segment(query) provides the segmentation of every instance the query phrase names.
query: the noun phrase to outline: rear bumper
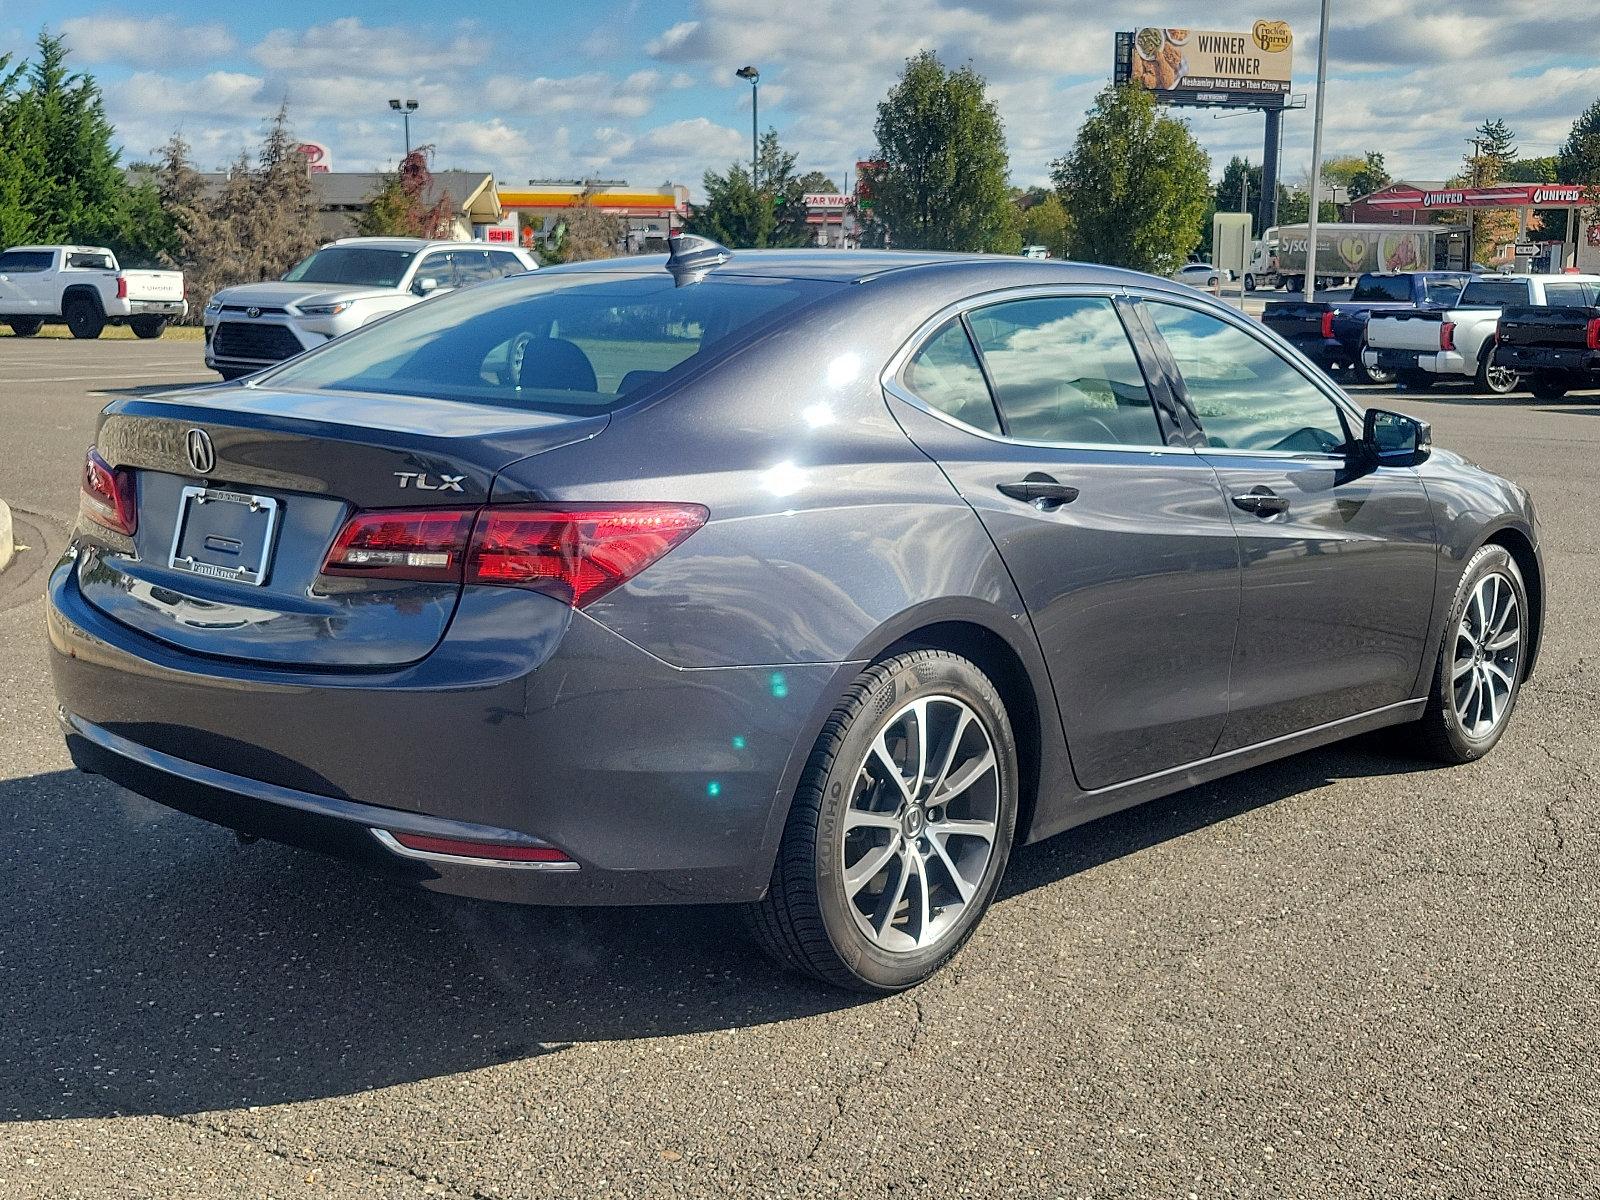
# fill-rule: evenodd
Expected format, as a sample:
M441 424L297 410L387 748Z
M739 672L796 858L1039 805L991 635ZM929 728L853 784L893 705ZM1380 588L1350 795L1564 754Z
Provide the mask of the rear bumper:
M183 300L170 301L136 300L127 301L128 316L155 315L180 318L187 313L187 302Z
M1583 348L1568 348L1506 344L1502 343L1495 350L1495 364L1525 372L1548 371L1570 374L1600 373L1600 353Z
M1382 348L1375 349L1369 348L1363 354L1363 361L1368 366L1390 371L1419 371L1432 374L1470 376L1476 371L1459 352L1444 351L1424 352L1409 350Z
M678 670L579 613L556 639L538 606L556 602L526 593L527 613L509 611L505 591L483 606L467 591L448 636L423 662L395 671L315 674L228 663L178 651L110 620L82 599L69 561L56 569L49 583L48 623L60 717L75 763L160 803L244 832L353 859L434 890L527 903L576 904L743 901L757 898L766 886L788 804L813 741L852 664ZM475 840L549 843L578 864L577 869L549 870L407 858L383 846L373 829Z

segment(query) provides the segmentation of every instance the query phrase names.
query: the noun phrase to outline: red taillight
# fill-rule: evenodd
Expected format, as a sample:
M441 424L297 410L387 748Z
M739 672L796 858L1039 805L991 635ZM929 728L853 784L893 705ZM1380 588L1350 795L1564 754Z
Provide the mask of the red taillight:
M1456 323L1448 321L1443 321L1440 327L1440 339L1439 344L1441 350L1452 351L1456 349L1454 338Z
M432 582L460 582L469 537L476 510L413 510L373 511L355 514L340 532L324 564L323 572L330 575L371 577Z
M638 575L704 524L708 510L697 505L643 503L596 506L575 505L532 508L485 508L479 515L467 564L466 582L522 587L551 594L581 608Z
M116 295L119 300L125 300L128 296L128 282L126 278L119 275L117 282L117 286Z
M580 608L636 576L704 524L708 512L703 506L659 503L618 503L606 505L567 505L488 507L478 510L375 511L355 514L339 535L323 567L325 574L520 587L551 594Z
M401 846L420 853L511 862L571 862L570 857L552 846L534 846L436 837L407 833L390 832L388 836Z
M131 536L137 529L137 514L134 479L130 471L111 467L92 447L86 455L80 495L80 511L85 517L112 531Z
M1590 350L1600 350L1600 317L1589 319L1586 326L1586 348Z
M1321 336L1325 339L1332 339L1334 336L1334 312L1330 310L1322 314L1321 321Z

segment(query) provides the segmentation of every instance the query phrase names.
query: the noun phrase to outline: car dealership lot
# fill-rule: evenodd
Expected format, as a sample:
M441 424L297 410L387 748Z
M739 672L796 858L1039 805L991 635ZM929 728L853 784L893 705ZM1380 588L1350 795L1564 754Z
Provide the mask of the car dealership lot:
M50 342L0 339L0 484L33 548L0 582L0 791L9 832L0 851L9 902L0 921L0 1195L294 1195L883 1194L937 1189L958 1195L1579 1195L1600 1179L1600 1108L1591 1081L1600 1025L1595 873L1600 651L1589 599L1600 592L1592 481L1600 437L1600 395L1492 400L1457 391L1366 398L1434 421L1437 441L1532 486L1543 520L1552 599L1541 662L1504 743L1483 763L1448 771L1386 757L1374 741L1335 746L1155 803L1018 853L998 906L952 969L908 996L862 1002L774 973L718 910L539 911L441 899L376 883L344 864L232 836L72 774L55 730L42 639L41 571L76 508L77 469L106 394L206 380L197 343Z

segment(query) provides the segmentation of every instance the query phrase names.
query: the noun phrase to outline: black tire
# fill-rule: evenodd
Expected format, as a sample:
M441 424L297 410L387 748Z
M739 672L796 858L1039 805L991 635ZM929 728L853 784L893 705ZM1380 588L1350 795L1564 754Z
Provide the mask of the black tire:
M33 337L41 330L43 323L42 319L21 317L9 319L8 323L14 335L18 337Z
M1536 398L1543 400L1556 400L1564 397L1572 385L1569 377L1557 372L1538 372L1533 375L1529 386L1532 393Z
M168 318L159 316L132 317L128 322L136 337L147 340L159 339L168 327Z
M1494 345L1492 341L1485 344L1480 352L1475 381L1478 390L1495 395L1506 395L1519 389L1522 385L1522 376L1514 370L1495 365L1493 361Z
M1416 748L1427 756L1449 764L1462 764L1481 758L1493 748L1509 725L1527 667L1527 633L1531 614L1524 580L1512 555L1500 545L1486 545L1473 555L1463 572L1445 627L1427 705L1423 717L1411 727ZM1492 573L1509 582L1518 607L1521 636L1513 679L1499 720L1485 736L1474 737L1464 726L1449 695L1457 661L1458 633L1467 607L1481 582Z
M764 949L781 964L842 988L876 994L895 992L923 983L959 951L989 906L1005 869L1015 832L1018 788L1017 749L1005 706L990 679L971 661L943 650L917 650L872 665L855 680L829 718L811 754L792 805L766 897L748 908L749 926ZM925 947L895 951L878 946L858 925L854 903L845 890L844 871L868 858L869 849L852 864L847 861L845 816L860 795L856 789L874 742L913 701L934 697L953 697L977 719L994 752L994 834L989 857L969 898L954 920ZM891 857L857 894L877 895L880 906L901 860ZM911 828L886 834L892 846L898 838L913 852L930 841ZM909 928L912 904L905 901L905 919ZM923 905L942 914L947 905ZM883 876L878 894L869 890ZM892 910L901 912L896 893Z
M100 336L105 326L105 318L98 302L82 294L68 296L63 306L63 317L71 335L76 339L94 340Z
M1354 370L1358 380L1370 384L1383 386L1394 383L1396 379L1396 372L1379 367L1368 367L1365 362L1366 344L1363 340L1354 365Z
M1432 389L1436 377L1426 372L1411 370L1396 371L1396 380L1401 387L1410 391L1426 391Z

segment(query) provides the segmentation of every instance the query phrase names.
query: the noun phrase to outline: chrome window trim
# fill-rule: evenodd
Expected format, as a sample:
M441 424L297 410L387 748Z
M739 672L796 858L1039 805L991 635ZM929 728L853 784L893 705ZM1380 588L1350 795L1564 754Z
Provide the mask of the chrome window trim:
M488 867L503 869L532 869L550 871L577 871L580 864L570 861L555 862L499 860L418 850L402 845L386 830L368 827L376 840L388 850L402 857L419 860L460 865Z
M1012 301L1045 298L1098 298L1113 302L1124 291L1094 284L1048 284L1005 288L969 296L945 306L920 325L892 355L880 376L880 385L886 393L962 432L1004 445L1042 449L1131 454L1174 454L1193 456L1199 453L1197 448L1164 444L1134 445L1119 443L1050 442L1012 437L976 428L953 417L922 399L902 382L904 368L930 337L950 321L974 310ZM1138 363L1138 351L1124 326L1130 349ZM1152 416L1156 415L1155 398L1151 396Z

